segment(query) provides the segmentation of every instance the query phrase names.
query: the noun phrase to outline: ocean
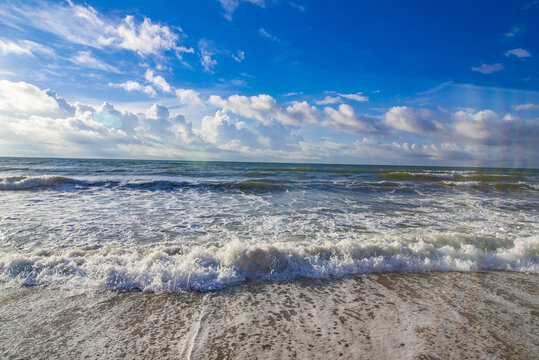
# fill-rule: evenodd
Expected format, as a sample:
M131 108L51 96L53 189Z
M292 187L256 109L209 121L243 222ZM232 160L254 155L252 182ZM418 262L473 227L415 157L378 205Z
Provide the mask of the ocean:
M432 357L486 355L524 358L537 353L539 302L539 169L516 169L217 162L20 158L0 158L0 284L3 304L0 309L0 355L9 356L97 357L102 356L205 358L351 357L361 350L366 358ZM144 326L135 345L129 325L136 317ZM477 338L461 335L464 328L479 330ZM497 335L479 336L485 325ZM500 347L504 340L513 337L515 344ZM464 347L455 347L457 337Z

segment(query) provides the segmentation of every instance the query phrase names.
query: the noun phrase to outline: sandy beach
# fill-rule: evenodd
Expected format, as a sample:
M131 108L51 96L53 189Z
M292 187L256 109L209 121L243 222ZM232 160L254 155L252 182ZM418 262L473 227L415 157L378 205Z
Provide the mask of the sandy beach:
M535 274L499 272L477 273L451 273L361 275L335 280L300 280L276 283L250 282L220 291L203 293L191 292L167 293L68 291L44 287L3 287L0 296L0 356L8 359L31 358L73 359L77 358L180 359L326 359L333 358L356 359L424 359L479 358L534 359L539 352L539 277Z

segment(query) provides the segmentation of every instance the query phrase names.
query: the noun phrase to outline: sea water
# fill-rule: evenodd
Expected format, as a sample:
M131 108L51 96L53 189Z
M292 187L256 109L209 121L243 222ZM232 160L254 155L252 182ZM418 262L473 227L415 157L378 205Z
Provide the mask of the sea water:
M410 273L458 271L465 272L502 270L532 273L539 273L539 169L512 169L260 163L114 160L15 158L0 158L0 283L7 285L45 285L64 289L166 292L215 290L252 280L326 279L366 273Z

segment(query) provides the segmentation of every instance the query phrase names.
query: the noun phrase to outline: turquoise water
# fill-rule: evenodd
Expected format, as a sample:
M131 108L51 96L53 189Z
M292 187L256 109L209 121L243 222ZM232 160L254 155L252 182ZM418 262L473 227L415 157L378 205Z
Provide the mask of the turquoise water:
M253 279L280 280L300 277L322 278L369 272L478 271L502 270L539 272L538 201L539 169L495 169L254 163L164 161L0 158L0 281L16 285L48 285L66 288L160 291L211 290Z

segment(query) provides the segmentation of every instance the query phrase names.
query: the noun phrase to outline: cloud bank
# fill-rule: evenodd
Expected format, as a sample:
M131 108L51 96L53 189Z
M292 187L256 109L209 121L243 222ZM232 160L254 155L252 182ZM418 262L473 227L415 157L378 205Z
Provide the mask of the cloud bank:
M358 114L350 104L341 104L337 107L327 106L322 111L305 101L284 105L269 95L247 96L233 95L226 98L212 94L205 103L197 91L186 89L174 89L179 103L195 103L211 113L199 119L187 119L181 114L171 114L171 109L156 103L143 112L120 111L108 103L95 107L76 102L70 104L52 90L43 90L29 83L1 80L0 85L0 152L5 155L28 156L55 156L187 159L333 162L357 163L485 165L494 166L538 166L537 153L539 149L539 120L535 118L526 120L509 114L498 114L491 110L447 112L398 106L391 108L380 116ZM327 136L315 139L306 139L302 131L309 127L328 129ZM112 85L124 87L129 91L145 91L141 84L132 82ZM351 136L352 141L339 140L338 133ZM413 143L414 136L419 140Z

